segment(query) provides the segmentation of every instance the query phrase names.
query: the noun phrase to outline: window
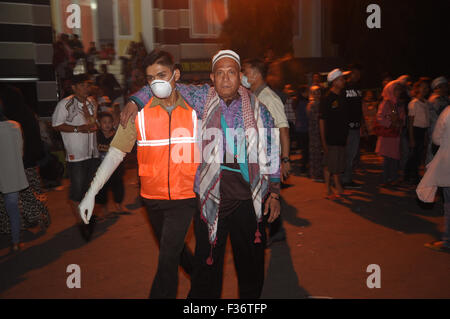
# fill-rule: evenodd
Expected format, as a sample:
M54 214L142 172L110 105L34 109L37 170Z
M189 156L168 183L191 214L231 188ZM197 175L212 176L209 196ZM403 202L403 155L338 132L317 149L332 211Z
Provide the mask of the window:
M223 23L227 17L228 13L228 0L190 0L190 34L192 38L211 37L216 37L219 35Z

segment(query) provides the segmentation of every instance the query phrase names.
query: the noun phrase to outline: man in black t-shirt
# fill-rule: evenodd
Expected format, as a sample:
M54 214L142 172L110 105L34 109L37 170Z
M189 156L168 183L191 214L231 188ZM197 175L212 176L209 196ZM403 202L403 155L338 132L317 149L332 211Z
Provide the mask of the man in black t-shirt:
M326 95L322 99L320 105L320 112L319 116L320 122L320 131L324 154L324 173L327 190L327 198L333 199L345 193L340 181L339 175L343 173L345 169L345 150L348 134L349 111L348 102L344 95L342 94L345 86L344 73L339 69L335 69L328 74L328 80L330 88ZM330 181L332 175L336 189L336 194L333 193Z
M359 82L360 80L361 67L356 64L350 66L350 74L349 79L345 88L345 97L348 101L349 113L349 130L346 148L346 164L344 173L342 179L343 186L346 188L361 188L361 184L355 183L352 179L353 168L359 154L360 134L360 129L362 117L362 96Z

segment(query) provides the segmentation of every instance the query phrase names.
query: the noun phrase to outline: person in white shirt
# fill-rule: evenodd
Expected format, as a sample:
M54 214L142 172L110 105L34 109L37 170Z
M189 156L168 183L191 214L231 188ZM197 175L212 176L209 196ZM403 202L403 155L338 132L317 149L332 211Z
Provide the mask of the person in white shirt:
M267 108L274 121L275 127L279 129L280 134L281 156L281 182L284 182L289 176L291 168L289 155L290 150L289 124L286 116L284 104L278 95L266 84L265 79L267 75L267 67L263 60L257 59L249 59L244 61L242 66L243 74L241 84L252 92ZM275 242L282 241L286 238L285 230L282 223L281 214L279 218L269 225L269 235L268 246Z
M96 134L97 127L96 122L97 105L93 98L88 97L89 91L89 77L85 74L77 74L72 79L72 89L74 94L65 98L58 103L52 116L52 127L61 133L66 153L67 166L70 182L70 188L69 197L74 215L79 218L77 207L83 196L88 189L95 172L98 165L97 159L99 154L97 149ZM82 234L88 241L90 235L86 230L82 230Z
M281 154L282 163L281 168L281 178L283 182L289 176L290 168L290 162L289 155L290 151L289 124L285 112L285 108L283 103L277 94L266 84L265 79L267 68L263 61L258 59L251 59L243 62L243 74L242 85L254 93L262 103L266 106L274 120L275 126L280 132Z
M432 136L433 144L440 146L432 161L427 165L427 169L422 179L417 187L416 192L420 200L427 202L433 202L435 199L435 195L438 187L442 187L444 198L444 209L445 229L442 237L442 241L433 241L424 245L431 249L444 252L450 252L450 105L448 105L441 113L436 123Z
M424 80L420 80L414 84L415 97L408 105L408 122L409 144L410 149L412 152L406 165L405 176L405 180L417 184L419 181L419 176L418 169L424 156L427 131L430 124L430 114L429 116L430 105L426 98L430 91L428 82Z

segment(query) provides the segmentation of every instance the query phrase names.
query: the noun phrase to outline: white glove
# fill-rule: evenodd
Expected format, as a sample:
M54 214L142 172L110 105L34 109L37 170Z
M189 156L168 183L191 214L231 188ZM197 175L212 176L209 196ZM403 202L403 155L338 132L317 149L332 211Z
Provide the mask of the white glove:
M110 147L104 159L98 169L89 189L86 193L78 208L79 213L84 223L88 224L93 212L93 210L95 203L95 197L99 191L100 191L116 169L123 160L125 153L113 147Z

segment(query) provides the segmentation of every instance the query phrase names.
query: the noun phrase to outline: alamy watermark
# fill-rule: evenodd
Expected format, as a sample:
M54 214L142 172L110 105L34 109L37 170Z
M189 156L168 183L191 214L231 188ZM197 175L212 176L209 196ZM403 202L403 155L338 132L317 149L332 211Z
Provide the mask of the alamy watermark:
M367 266L366 272L371 273L368 277L366 281L366 283L367 287L371 289L376 288L381 288L381 269L379 265L375 264L371 264Z
M209 128L203 131L200 139L191 135L188 129L184 128L177 128L172 131L170 140L138 140L138 146L149 147L155 146L172 145L171 152L171 158L174 163L201 163L202 161L206 163L250 163L248 164L259 163L261 174L276 174L279 168L280 164L279 128L273 128L269 129L265 128L249 128L245 130L241 128L229 128L225 129L225 137L221 128ZM226 141L226 152L224 145L224 137ZM202 141L207 141L204 147ZM196 147L191 147L194 142Z
M69 4L66 9L66 13L70 13L66 20L66 24L69 29L80 29L81 27L81 9L79 5L75 4Z
M379 5L377 4L370 4L369 6L368 4L366 11L367 13L371 13L367 18L366 23L368 28L371 29L380 29L381 27L381 9Z
M79 265L75 264L71 264L67 266L66 271L66 272L71 274L67 277L66 284L69 289L77 288L81 288L81 269Z

